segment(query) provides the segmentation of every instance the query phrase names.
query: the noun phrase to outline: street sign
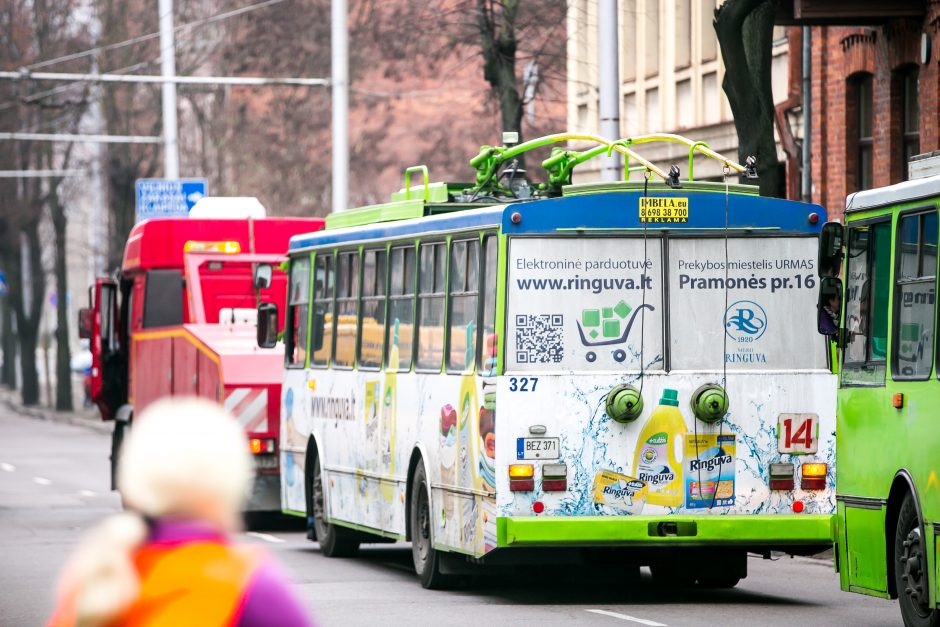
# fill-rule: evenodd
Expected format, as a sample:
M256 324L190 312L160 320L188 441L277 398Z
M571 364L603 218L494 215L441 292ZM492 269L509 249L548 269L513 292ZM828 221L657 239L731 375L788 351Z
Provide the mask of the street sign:
M186 179L176 180L154 179L137 179L136 184L136 218L138 222L146 219L172 217L186 217L193 206L197 201L206 195L207 185L205 179Z
M5 296L8 292L8 286L4 272L0 271L0 297Z

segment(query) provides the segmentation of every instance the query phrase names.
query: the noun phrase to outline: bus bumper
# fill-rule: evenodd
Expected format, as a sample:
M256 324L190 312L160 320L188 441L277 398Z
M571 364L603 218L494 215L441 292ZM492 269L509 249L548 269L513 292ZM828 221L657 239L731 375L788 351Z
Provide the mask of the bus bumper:
M834 543L836 519L835 514L781 515L642 516L620 517L607 516L587 517L505 517L497 519L497 547L552 546L658 546L740 545L749 547L830 546Z

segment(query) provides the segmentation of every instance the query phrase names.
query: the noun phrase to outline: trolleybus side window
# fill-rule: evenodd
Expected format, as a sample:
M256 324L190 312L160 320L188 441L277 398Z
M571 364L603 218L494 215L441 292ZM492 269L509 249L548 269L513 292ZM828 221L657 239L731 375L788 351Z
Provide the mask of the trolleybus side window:
M285 354L288 367L303 367L306 361L310 275L310 262L309 257L293 259L290 266L290 283L286 325L287 331Z
M363 256L362 299L359 338L359 354L357 362L359 367L370 369L379 369L383 362L384 329L385 324L387 264L385 249L366 251Z
M892 376L897 379L927 379L932 369L933 361L935 294L937 255L938 219L936 210L931 212L902 215L898 223L898 231L896 243L896 276L894 330L892 349Z
M319 347L312 346L311 365L315 367L328 367L333 342L334 280L334 259L332 253L328 252L316 254L315 269L314 300L314 322L319 328L314 333L314 338L319 334L322 339Z
M441 367L444 348L444 326L446 291L445 283L446 271L446 243L422 243L419 249L420 259L418 305L418 345L416 363L417 369L438 371Z
M497 337L495 320L496 316L498 238L493 235L486 235L483 241L484 256L482 274L483 296L482 319L482 349L479 353L480 357L478 367L481 373L488 374L495 374L497 363Z
M842 383L850 385L884 385L887 337L888 285L890 264L891 228L890 221L858 226L849 230L848 243L845 315L847 334Z
M391 370L407 371L411 369L414 339L415 263L415 250L413 246L391 248L389 310L389 323L386 328L387 366ZM397 365L392 362L397 355ZM393 347L397 347L397 351L393 351Z
M355 351L357 335L357 316L359 292L359 252L341 252L337 258L337 274L336 311L334 328L336 337L333 364L338 367L345 368L352 368L355 360Z
M473 368L476 361L477 341L479 330L478 319L479 289L479 238L469 240L454 241L451 245L450 268L450 279L448 284L450 313L448 319L449 333L447 368L448 372L462 372Z

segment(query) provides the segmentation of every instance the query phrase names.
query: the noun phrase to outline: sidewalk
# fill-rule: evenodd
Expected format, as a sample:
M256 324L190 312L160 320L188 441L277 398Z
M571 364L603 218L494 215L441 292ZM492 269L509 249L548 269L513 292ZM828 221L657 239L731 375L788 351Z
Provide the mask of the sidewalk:
M111 424L100 419L96 408L81 409L71 412L59 412L47 407L41 406L26 407L21 404L19 392L5 387L0 386L0 406L20 415L40 420L70 424L83 427L103 433L110 433L113 429Z

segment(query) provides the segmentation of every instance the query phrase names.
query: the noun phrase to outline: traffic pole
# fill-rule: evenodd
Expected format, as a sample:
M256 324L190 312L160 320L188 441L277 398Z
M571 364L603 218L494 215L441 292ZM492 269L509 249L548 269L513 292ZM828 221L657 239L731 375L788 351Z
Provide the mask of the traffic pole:
M170 81L162 82L162 109L165 165L164 178L171 180L177 180L179 175L178 127L177 116L177 97L176 84ZM161 67L161 76L165 78L176 76L175 61L175 45L173 23L173 0L159 0L160 49Z
M599 103L600 125L600 135L611 141L619 140L620 130L619 105L620 101L618 32L618 0L599 0L597 7L598 38ZM603 181L619 181L621 157L616 151L611 157L603 157L601 163L601 177Z
M348 169L349 165L348 130L348 43L347 0L331 0L331 49L332 125L332 212L338 212L348 208Z

